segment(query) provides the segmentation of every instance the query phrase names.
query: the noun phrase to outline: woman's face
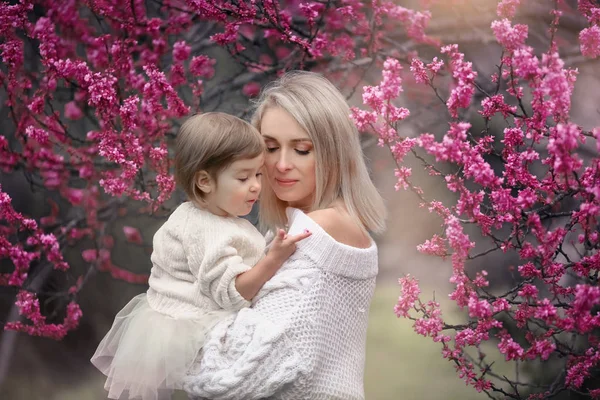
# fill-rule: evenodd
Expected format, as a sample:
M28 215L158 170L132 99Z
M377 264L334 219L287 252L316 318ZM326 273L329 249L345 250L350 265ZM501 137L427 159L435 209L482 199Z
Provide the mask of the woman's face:
M312 206L316 185L315 162L314 146L308 134L289 113L278 107L273 107L266 110L263 115L260 127L260 131L265 141L267 148L265 160L265 165L268 181L279 199L287 202L289 206L307 210Z

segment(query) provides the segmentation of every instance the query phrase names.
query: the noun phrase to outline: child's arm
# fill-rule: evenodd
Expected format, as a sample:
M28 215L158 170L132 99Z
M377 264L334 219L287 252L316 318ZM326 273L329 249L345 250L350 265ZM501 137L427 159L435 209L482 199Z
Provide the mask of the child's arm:
M306 238L312 234L308 231L297 235L291 236L286 235L285 231L279 230L276 237L274 238L270 248L266 256L261 259L254 267L236 277L235 284L236 289L246 300L250 301L258 292L267 281L272 278L282 265L295 251L297 242Z

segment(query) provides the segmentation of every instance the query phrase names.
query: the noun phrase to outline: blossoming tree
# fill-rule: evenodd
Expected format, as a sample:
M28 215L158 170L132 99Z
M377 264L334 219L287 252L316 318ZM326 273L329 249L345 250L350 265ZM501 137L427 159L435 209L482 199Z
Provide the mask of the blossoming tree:
M383 0L255 1L158 0L121 2L110 0L26 0L0 4L3 109L11 125L0 138L0 167L4 173L23 172L33 190L49 194L51 214L37 218L24 215L0 186L0 285L16 293L15 306L23 318L7 322L3 328L59 339L76 327L82 314L76 298L97 270L130 282L145 282L146 276L133 273L114 264L111 252L115 240L107 231L125 204L135 204L138 213L160 213L176 187L170 172L169 146L182 116L218 108L245 115L247 98L257 95L261 86L286 69L319 70L353 85L366 70L383 67L383 79L379 85L364 87L364 107L352 110L358 128L376 133L382 146L388 146L397 163L398 188L410 188L443 223L443 230L418 248L425 253L452 259L452 301L469 312L469 321L458 326L444 322L438 302L421 300L418 283L409 276L400 279L402 294L395 309L398 316L415 319L415 331L441 344L443 356L455 364L461 379L493 398L544 398L572 389L597 399L600 391L586 389L585 382L600 360L597 336L600 320L595 308L600 304L598 239L600 176L598 154L585 162L576 152L583 141L598 141L600 129L585 131L568 114L578 71L564 67L555 35L567 2L553 1L549 48L538 54L526 44L528 26L511 22L520 6L520 0L501 0L491 29L503 50L490 91L457 46L426 34L434 0L422 1L419 12ZM410 110L394 105L402 90L403 77L428 87L447 110L452 123L441 140L427 133L405 138L399 132ZM534 387L525 381L497 375L481 348L488 341L518 367L531 360L564 359L567 369L547 386ZM35 279L51 272L68 273L74 269L65 261L64 250L85 240L96 244L80 254L88 269L63 291L50 294L62 300L62 321L43 312L39 299L47 296ZM521 261L514 287L499 292L488 280L486 271L470 274L464 264L492 251L517 252ZM458 199L454 205L435 200L413 183L405 158L410 152L419 158L432 175L439 176ZM591 59L600 56L600 5L591 0L579 0L577 11L587 25L579 34L581 54ZM489 251L473 255L474 244L463 226L476 226L491 244ZM475 134L463 111L477 108L486 128ZM126 226L122 229L130 243L142 242L138 229ZM501 115L507 127L498 135L490 127L490 121ZM526 342L519 342L508 332L509 323L525 334ZM576 234L577 258L564 249ZM439 53L427 61L416 52L422 48ZM227 70L219 63L227 58L239 67ZM449 88L438 87L442 75L451 77ZM502 170L492 167L492 157ZM484 100L472 101L478 93Z
M599 268L600 162L597 152L585 163L576 150L588 140L599 150L600 129L585 130L569 117L572 93L578 70L564 67L555 36L565 3L556 2L549 28L551 45L539 56L526 43L529 26L511 23L520 1L504 0L497 5L498 18L490 26L503 51L496 73L488 79L496 86L489 92L479 84L477 73L455 44L441 45L439 58L426 63L418 57L411 59L410 70L416 82L430 87L446 107L451 118L450 128L440 141L427 132L415 137L403 137L398 131L411 112L393 104L402 90L402 66L396 59L388 58L384 64L382 81L379 85L364 87L363 99L368 110L354 109L354 119L360 128L373 130L379 136L381 144L389 147L397 163L397 187L414 191L428 208L443 220L443 231L418 247L425 254L451 258L453 271L450 281L454 289L449 298L468 311L469 319L465 324L453 325L445 322L438 301L421 301L419 283L409 275L399 279L402 291L395 309L396 315L413 319L415 332L441 343L443 357L454 362L459 375L468 384L494 398L550 398L566 391L576 392L587 397L600 398L600 390L585 385L600 361L600 352L598 339L600 292L597 282ZM490 341L506 359L515 363L517 370L532 361L562 360L565 369L546 384L538 384L496 373L483 345ZM512 287L499 289L491 286L485 270L469 275L465 263L495 251L517 252L521 261ZM432 175L438 176L458 199L453 206L429 198L410 178L412 170L405 165L405 157L411 152L419 158ZM600 7L590 1L579 1L579 10L590 24L579 33L581 55L594 59L600 55ZM490 244L490 249L477 254L472 251L475 244L465 232L464 225L475 225ZM476 106L486 128L481 132L473 132L471 124L461 119L460 110ZM452 75L453 84L446 99L440 96L435 81L443 69ZM497 115L504 119L506 127L501 134L494 134L489 121ZM472 104L472 98L478 90L484 97L480 104ZM518 341L509 329L522 335L524 340ZM500 171L492 166L492 160L501 165Z

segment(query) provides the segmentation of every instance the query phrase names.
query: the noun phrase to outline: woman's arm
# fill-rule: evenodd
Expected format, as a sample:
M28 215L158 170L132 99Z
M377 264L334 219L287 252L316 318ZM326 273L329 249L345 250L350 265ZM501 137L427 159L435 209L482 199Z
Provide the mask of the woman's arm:
M250 400L267 398L275 394L285 385L295 380L302 371L302 360L293 343L288 337L283 327L272 322L253 309L243 309L234 317L222 322L214 328L202 350L198 360L185 377L182 388L191 396L216 400Z
M254 300L252 308L245 308L235 315L220 323L212 330L197 360L184 379L183 389L191 396L210 399L249 400L270 397L280 392L284 386L296 382L300 375L306 373L307 366L302 353L290 336L298 329L291 319L296 318L304 319L303 314L306 310L299 307L318 274L318 270L306 259L293 256L284 266L282 270L266 283Z

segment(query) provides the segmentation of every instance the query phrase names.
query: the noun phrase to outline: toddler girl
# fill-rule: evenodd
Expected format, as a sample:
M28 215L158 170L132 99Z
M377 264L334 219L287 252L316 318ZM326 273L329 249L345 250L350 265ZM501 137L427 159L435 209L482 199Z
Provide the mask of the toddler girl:
M205 113L190 118L183 124L177 137L175 155L175 175L177 182L187 193L189 200L178 207L156 233L153 240L152 265L148 291L133 298L116 316L113 325L100 344L91 360L94 365L108 377L105 386L111 399L126 398L158 399L169 398L173 390L179 387L181 378L192 364L203 344L207 333L220 320L249 305L251 300L294 251L296 242L310 236L310 231L288 237L282 229L278 232L265 256L265 239L252 224L239 216L247 215L258 198L261 188L261 172L264 161L264 141L256 129L239 118L221 113Z

